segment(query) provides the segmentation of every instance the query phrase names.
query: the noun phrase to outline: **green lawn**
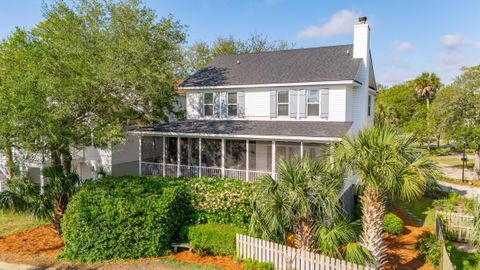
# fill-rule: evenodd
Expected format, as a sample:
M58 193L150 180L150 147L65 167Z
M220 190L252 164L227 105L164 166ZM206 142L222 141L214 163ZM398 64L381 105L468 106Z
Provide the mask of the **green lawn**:
M448 244L447 249L450 254L450 258L455 267L456 270L476 270L480 269L480 253L469 253L459 250L456 248Z
M402 201L396 202L397 205L404 210L410 210L405 212L410 212L415 217L423 222L423 226L428 227L434 228L435 220L435 213L434 209L432 205L433 199L423 197L418 200L410 202L406 202Z
M46 224L48 223L45 221L34 219L31 214L24 214L4 213L0 211L0 236L4 236L11 233L20 231L28 229L34 227Z
M440 165L448 166L452 166L461 168L462 166L462 162L459 157L459 155L436 156L432 155L431 154L430 158L435 161ZM472 155L467 155L468 159L466 163L466 168L473 168L474 164L474 156Z

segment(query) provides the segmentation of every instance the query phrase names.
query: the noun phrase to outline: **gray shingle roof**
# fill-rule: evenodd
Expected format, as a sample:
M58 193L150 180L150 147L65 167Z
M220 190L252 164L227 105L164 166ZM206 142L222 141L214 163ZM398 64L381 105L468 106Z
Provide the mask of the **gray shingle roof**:
M226 135L246 135L254 137L257 136L287 136L295 137L299 136L304 137L328 137L341 138L347 133L353 122L337 122L315 121L262 121L240 120L188 120L177 122L165 123L154 126L144 127L138 128L137 131L144 132L151 132L185 134L192 134Z
M208 66L192 75L179 86L184 87L194 87L259 84L284 83L294 83L327 81L346 80L354 80L362 60L352 58L353 52L353 45L345 45L287 50L246 54L221 56L214 59Z

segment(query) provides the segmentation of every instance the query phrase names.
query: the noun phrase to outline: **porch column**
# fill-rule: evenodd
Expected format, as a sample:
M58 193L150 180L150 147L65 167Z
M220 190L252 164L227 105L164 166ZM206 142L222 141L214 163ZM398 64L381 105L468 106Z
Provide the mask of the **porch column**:
M43 165L41 165L40 168L40 194L43 195L44 193L44 187L45 183L44 182L43 169Z
M303 158L304 156L304 148L303 141L301 141L300 144L300 158L304 159Z
M177 137L177 177L180 177L180 157L181 153L180 152L181 148L180 143L180 137Z
M138 172L139 176L142 176L142 169L141 171L142 163L142 137L140 134L139 139L139 159Z
M166 152L165 154L166 147L165 145L166 141L165 136L162 136L162 173L164 178L166 176L165 170Z
M221 177L224 178L225 176L225 140L226 139L222 138L221 143L222 150L221 157Z
M249 140L246 140L246 181L247 181L251 180L249 178Z
M276 166L276 143L273 139L272 144L272 176L275 180Z
M202 175L202 168L201 170L202 166L202 138L199 138L199 177L203 176Z

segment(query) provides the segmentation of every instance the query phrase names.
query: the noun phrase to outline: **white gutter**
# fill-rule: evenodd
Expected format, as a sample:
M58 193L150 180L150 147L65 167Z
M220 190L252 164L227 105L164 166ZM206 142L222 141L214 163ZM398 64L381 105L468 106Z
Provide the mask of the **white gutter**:
M317 86L332 85L346 85L361 86L362 84L354 80L341 80L339 81L330 81L312 82L290 83L285 83L263 84L259 84L237 85L211 86L196 86L182 87L178 87L178 89L185 90L192 90L215 89L234 89L243 88L241 89L248 88L257 88L280 87L284 86L287 87L310 86L314 86L319 85Z
M254 135L232 134L191 133L164 132L147 131L132 131L132 133L138 135L143 136L147 135L156 136L170 136L175 137L206 138L232 138L251 139L266 140L289 141L293 141L316 142L337 142L342 140L342 138L336 137L317 137L295 136L282 136L260 135Z

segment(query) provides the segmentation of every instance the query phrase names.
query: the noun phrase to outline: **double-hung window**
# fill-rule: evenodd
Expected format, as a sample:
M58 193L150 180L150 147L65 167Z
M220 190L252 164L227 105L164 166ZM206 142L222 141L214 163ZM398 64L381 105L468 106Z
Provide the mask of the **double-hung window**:
M308 90L307 95L307 110L308 116L319 116L319 107L320 101L319 94L319 90Z
M204 108L204 116L213 116L213 109L214 105L213 104L214 100L213 97L213 93L204 93L203 98L204 96L203 104Z
M287 90L280 90L282 91L277 91L277 108L278 116L288 116L289 112L289 91Z
M237 107L237 92L228 92L227 103L228 101L228 116L231 117L236 117L238 112Z

